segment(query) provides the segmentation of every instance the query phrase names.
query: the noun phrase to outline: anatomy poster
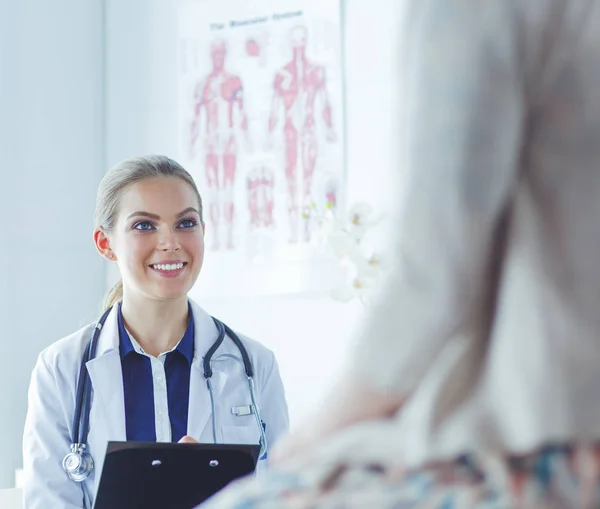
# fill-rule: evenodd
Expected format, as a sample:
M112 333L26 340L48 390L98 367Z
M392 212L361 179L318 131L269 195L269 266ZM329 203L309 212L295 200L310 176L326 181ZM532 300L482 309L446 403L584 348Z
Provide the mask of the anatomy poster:
M195 178L203 198L206 229L205 268L198 286L200 292L212 295L238 293L259 294L316 291L326 288L331 267L313 243L319 220L326 211L339 208L343 199L345 173L344 160L344 130L341 19L339 0L278 0L249 2L245 0L197 0L181 5L179 24L179 60L178 107L180 151L179 159Z

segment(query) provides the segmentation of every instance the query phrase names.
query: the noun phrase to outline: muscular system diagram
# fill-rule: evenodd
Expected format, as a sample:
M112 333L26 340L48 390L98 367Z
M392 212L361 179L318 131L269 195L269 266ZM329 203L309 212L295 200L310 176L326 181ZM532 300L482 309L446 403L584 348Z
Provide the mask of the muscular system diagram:
M293 243L310 241L310 210L313 199L313 179L318 160L320 142L317 125L319 113L325 125L325 141L334 142L337 138L332 121L332 112L328 95L325 68L309 60L306 55L308 36L306 27L300 25L294 27L290 33L291 59L276 72L272 87L271 109L268 121L268 131L271 136L278 128L283 130L284 146L284 172L287 186L289 233L289 242Z
M243 86L242 79L226 69L227 46L223 40L214 40L210 47L212 69L207 76L196 85L194 95L194 109L192 122L190 128L190 159L194 160L196 156L196 148L199 141L204 145L204 171L207 187L204 197L212 241L209 247L213 250L234 248L233 234L235 213L234 188L236 182L238 151L243 146L250 148L247 117L244 107Z
M274 204L274 177L272 169L266 165L261 165L254 168L248 173L247 182L248 204L250 214L249 225L251 229L266 228L273 228L275 225L273 214Z

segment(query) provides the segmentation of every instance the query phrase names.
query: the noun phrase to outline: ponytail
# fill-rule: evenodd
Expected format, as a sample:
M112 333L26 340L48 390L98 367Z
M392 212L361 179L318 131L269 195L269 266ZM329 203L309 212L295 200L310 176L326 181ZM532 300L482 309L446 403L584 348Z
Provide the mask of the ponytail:
M107 294L104 299L103 306L105 311L109 309L122 300L123 296L123 284L122 279L120 279Z

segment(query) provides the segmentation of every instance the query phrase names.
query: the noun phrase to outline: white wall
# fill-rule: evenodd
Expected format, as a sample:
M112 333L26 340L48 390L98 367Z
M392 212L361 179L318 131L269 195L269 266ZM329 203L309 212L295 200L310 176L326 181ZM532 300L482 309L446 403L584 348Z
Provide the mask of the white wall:
M110 28L107 50L108 76L107 88L108 120L107 158L110 165L128 156L146 153L177 154L176 2L169 0L107 0L107 24ZM389 171L392 167L392 112L396 103L394 39L397 30L396 0L345 0L345 37L347 96L348 189L350 202L361 199L369 201L379 210L387 211L393 196ZM276 351L286 386L293 426L305 415L339 369L351 331L362 310L358 304L338 304L325 296L300 295L253 298L205 299L201 304L209 311L229 323L232 327L260 340Z
M95 318L105 285L104 270L91 241L92 219L96 188L103 171L103 9L101 0L0 0L0 268L0 322L2 326L0 337L0 489L11 487L15 469L21 466L21 442L29 376L38 352L49 344Z

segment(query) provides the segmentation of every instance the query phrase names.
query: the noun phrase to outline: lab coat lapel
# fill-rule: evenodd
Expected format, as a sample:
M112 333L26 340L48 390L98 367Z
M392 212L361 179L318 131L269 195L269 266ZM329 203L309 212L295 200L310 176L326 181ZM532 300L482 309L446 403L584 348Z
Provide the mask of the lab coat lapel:
M109 439L114 440L126 440L125 414L121 364L119 352L119 345L117 311L116 306L108 317L100 335L96 358L86 364L92 382L94 405L99 404ZM211 316L191 300L194 321L194 355L190 375L189 407L188 414L188 435L200 440L212 440L212 424L210 420L212 412L211 400L203 370L203 360L206 353L219 336ZM227 374L213 367L212 382L216 412L219 413L219 397L223 391L227 380Z
M203 364L204 356L219 336L211 316L191 300L194 323L195 335L194 358L191 369L190 378L188 421L188 434L197 440L205 442L213 440L211 416L212 408L210 395L204 375ZM217 371L213 365L213 374L211 379L215 408L218 418L219 398L227 381L227 374L221 371ZM218 429L216 437L220 436Z
M188 416L188 435L200 441L213 441L211 413L212 415L212 409L211 400L206 381L204 376L201 362L193 363L190 379L189 407ZM215 407L218 409L219 397L223 390L227 377L224 372L214 371L211 379L214 395Z
M119 351L119 343L117 313L117 307L115 306L106 321L99 338L96 357L86 364L93 388L93 405L97 407L103 418L109 440L126 441L126 431L123 384L121 363Z

